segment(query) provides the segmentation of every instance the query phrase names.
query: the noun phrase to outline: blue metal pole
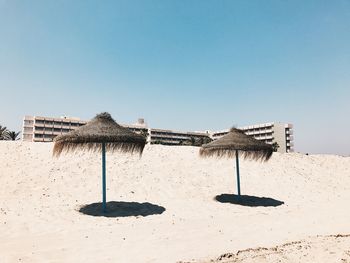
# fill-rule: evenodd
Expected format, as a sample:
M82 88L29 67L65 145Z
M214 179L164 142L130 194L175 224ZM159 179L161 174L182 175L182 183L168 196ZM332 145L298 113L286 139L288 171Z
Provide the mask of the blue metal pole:
M236 168L237 180L238 196L242 195L241 194L240 187L240 181L239 166L239 161L238 154L238 150L236 150Z
M103 213L107 212L106 211L106 160L105 147L105 143L102 143L102 190L103 206Z

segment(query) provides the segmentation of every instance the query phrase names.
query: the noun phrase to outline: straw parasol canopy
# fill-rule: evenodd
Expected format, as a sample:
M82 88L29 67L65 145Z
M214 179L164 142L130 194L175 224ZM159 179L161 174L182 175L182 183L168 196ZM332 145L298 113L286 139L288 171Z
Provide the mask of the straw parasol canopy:
M107 213L106 192L106 150L112 152L117 150L126 153L139 153L141 155L146 143L146 138L133 132L126 128L116 123L109 113L104 112L98 115L85 125L78 128L63 135L57 136L54 141L53 155L58 157L64 152L74 152L78 150L82 150L97 151L102 153L102 203L103 213Z
M73 152L77 150L102 151L102 144L105 144L106 150L112 152L116 150L127 153L138 153L141 155L146 142L146 138L129 130L128 128L123 127L116 123L109 113L105 112L98 115L85 125L78 128L65 134L57 136L54 141L53 155L58 157L64 152Z
M245 134L243 131L236 128L231 128L229 133L225 135L221 138L209 143L202 146L200 150L200 156L205 157L209 157L213 156L220 157L226 157L230 158L238 154L244 158L250 159L257 160L267 161L271 156L273 152L272 146L261 141L255 139Z
M237 192L240 199L241 195L240 182L239 159L239 155L245 158L257 160L267 161L271 156L273 152L272 146L263 142L257 140L247 135L241 130L235 128L231 128L228 134L217 140L207 144L203 145L200 150L200 156L205 157L209 157L213 156L220 157L236 157Z

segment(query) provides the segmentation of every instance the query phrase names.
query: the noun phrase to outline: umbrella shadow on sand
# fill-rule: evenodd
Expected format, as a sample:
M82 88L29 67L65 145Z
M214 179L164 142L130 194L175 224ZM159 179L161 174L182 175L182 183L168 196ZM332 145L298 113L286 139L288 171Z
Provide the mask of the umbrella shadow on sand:
M282 201L271 198L263 197L258 197L254 196L244 195L239 196L234 194L220 194L222 195L217 195L215 198L216 201L223 203L228 203L240 205L244 206L257 207L262 207L260 206L267 207L275 207L284 204L284 202Z
M97 203L88 204L81 207L78 211L84 214L93 216L116 217L140 216L146 217L145 216L161 214L166 210L164 207L153 204L146 202L147 203L129 202L115 201L111 201L106 203L106 212L103 212L103 205L101 202Z

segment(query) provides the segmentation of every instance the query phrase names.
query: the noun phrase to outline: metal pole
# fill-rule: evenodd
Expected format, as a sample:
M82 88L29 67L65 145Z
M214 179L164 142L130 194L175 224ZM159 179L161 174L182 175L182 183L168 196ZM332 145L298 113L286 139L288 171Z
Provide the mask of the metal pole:
M240 187L240 181L239 166L239 161L238 154L238 150L236 150L236 168L237 180L238 196L242 195L241 194Z
M105 147L105 143L102 143L102 190L103 206L103 213L107 212L106 211L106 160Z

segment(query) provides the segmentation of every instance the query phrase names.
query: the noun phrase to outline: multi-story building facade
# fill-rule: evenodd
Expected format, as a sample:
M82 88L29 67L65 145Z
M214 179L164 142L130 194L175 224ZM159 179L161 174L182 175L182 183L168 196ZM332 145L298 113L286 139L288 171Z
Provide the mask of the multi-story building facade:
M210 137L210 134L205 132L183 132L170 130L158 129L150 129L150 143L154 144L155 143L159 143L167 145L179 145L183 142L192 140L192 138L196 139L207 138L205 137Z
M22 139L23 141L42 142L49 142L53 141L53 138L61 134L63 134L75 129L87 123L87 121L81 120L78 118L66 117L54 118L50 117L32 116L25 116L23 122ZM141 133L148 134L148 128L143 119L138 119L137 123L133 124L126 125L122 125L137 133Z
M257 124L255 125L239 127L238 128L244 131L246 134L251 136L258 140L261 140L269 144L277 143L279 147L278 148L278 152L294 152L293 131L293 124L275 123L271 123ZM229 129L211 133L214 140L220 138L229 132Z
M73 118L65 117L57 118L34 116L25 116L23 122L22 139L23 141L44 142L50 142L58 135L66 133L79 127L86 124L86 121L82 121L78 118Z
M58 135L66 133L79 127L86 124L88 122L75 118L65 117L57 118L34 116L25 116L23 123L22 141L43 142L50 142ZM139 119L135 124L121 124L124 126L137 133L144 134L147 138L147 142L153 144L158 143L168 145L179 145L184 142L192 141L194 139L203 139L209 137L215 140L221 137L229 132L229 129L213 132L184 132L161 129L149 128L143 119ZM293 124L271 123L264 123L255 125L240 127L246 134L270 144L277 143L279 147L277 152L293 152Z
M86 124L88 122L75 118L65 117L57 118L34 116L25 116L23 122L22 141L43 142L49 142L53 141L53 138L57 136L68 132ZM178 145L182 142L191 140L193 138L200 138L209 137L209 133L193 132L183 132L160 129L149 129L143 118L138 120L135 124L122 124L122 126L126 127L135 132L140 134L144 134L147 138L147 142L154 143L159 143L167 145Z

